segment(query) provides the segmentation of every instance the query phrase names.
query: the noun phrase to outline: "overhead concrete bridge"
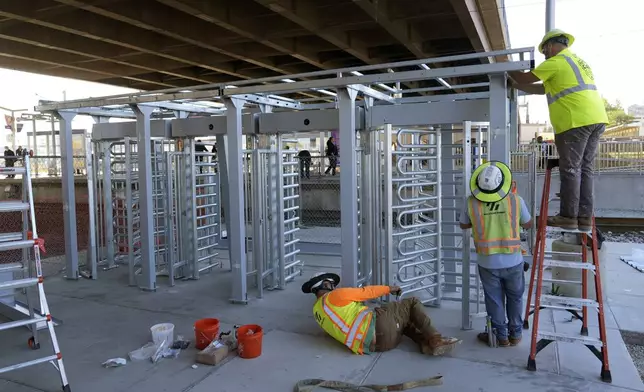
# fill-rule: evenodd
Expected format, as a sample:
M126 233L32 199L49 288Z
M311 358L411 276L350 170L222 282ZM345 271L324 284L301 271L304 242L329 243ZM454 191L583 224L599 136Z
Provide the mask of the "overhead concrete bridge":
M268 77L347 67L504 49L509 46L503 0L230 0L29 0L31 1L0 1L0 67L61 77L78 79L143 90L154 90ZM405 83L408 88L440 86L436 80ZM446 80L452 85L480 81L481 75L464 80Z

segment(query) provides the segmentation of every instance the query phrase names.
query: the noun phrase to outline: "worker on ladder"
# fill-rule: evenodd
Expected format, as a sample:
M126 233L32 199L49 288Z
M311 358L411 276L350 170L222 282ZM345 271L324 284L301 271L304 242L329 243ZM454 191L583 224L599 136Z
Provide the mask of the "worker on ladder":
M555 132L555 143L559 156L561 187L561 206L559 215L548 219L547 225L572 230L590 231L592 224L591 220L593 213L593 165L600 137L608 121L603 100L596 87L592 70L587 63L568 49L574 42L574 36L561 30L555 29L546 33L538 47L539 51L545 55L546 60L529 73L513 72L509 75L516 82L515 87L530 94L545 94L547 98L551 122ZM537 84L540 80L544 84Z
M496 338L496 343L501 347L516 346L521 341L523 324L522 315L522 299L525 287L524 262L521 251L520 228L530 228L532 224L530 213L524 200L516 193L512 191L512 174L508 166L501 162L491 161L480 165L471 176L470 185L472 196L468 197L460 217L460 228L472 230L477 256L479 274L484 291L486 310L491 322L492 333ZM478 339L491 345L489 332L478 334Z

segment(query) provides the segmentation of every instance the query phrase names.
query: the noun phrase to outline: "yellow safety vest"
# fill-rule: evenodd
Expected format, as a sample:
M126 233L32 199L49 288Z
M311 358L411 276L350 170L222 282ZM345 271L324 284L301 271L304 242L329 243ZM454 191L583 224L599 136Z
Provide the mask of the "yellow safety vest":
M592 70L587 63L569 50L565 49L555 56L547 60L559 62L559 71L548 80L544 81L544 86L548 103L551 122L556 134L561 133L570 129L595 124L608 123L604 102L596 87Z
M472 223L472 231L477 253L486 255L499 254L511 254L520 252L521 248L520 231L520 202L519 197L515 194L510 194L499 202L493 203L483 203L471 196L468 199L468 214Z
M321 328L338 341L345 345L353 352L357 354L364 354L363 346L373 315L369 308L358 302L352 302L346 306L338 307L331 304L327 299L328 293L322 297L318 299L313 308L314 317Z

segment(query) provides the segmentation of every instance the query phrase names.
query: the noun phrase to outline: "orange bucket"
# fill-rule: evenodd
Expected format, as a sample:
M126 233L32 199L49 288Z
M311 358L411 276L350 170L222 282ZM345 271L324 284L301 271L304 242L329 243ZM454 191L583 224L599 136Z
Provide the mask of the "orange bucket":
M206 348L212 341L217 339L217 335L219 334L219 328L220 324L218 319L211 318L207 318L198 320L194 325L195 335L195 344L197 349L202 350Z
M238 353L241 358L248 359L259 357L262 351L262 347L263 329L258 325L244 325L239 327L237 331Z

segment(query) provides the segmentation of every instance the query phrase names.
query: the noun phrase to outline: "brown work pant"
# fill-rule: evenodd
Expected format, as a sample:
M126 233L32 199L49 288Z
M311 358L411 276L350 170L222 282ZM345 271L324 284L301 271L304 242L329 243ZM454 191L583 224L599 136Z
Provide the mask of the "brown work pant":
M431 320L425 312L423 304L416 298L411 297L397 302L389 303L381 307L375 308L376 318L376 325L375 329L376 339L376 352L383 352L396 348L402 339L402 335L407 336L420 346L428 343L430 337L439 334L437 330L431 325Z

